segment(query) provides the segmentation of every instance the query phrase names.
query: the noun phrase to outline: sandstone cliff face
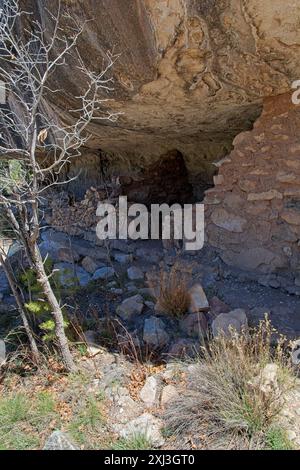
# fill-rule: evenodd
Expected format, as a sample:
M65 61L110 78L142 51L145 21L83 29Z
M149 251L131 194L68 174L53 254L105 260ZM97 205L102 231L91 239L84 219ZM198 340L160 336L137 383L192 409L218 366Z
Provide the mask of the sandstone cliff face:
M297 271L300 261L298 243L300 239L299 190L298 184L300 147L297 131L300 127L299 108L291 104L290 90L292 82L300 78L300 2L276 0L141 0L65 0L62 6L83 20L91 18L78 45L87 67L100 71L107 50L121 54L113 69L114 89L111 95L110 109L123 113L116 123L93 124L90 128L92 136L88 147L70 170L74 172L79 166L85 170L81 183L87 186L100 180L104 155L111 167L117 167L117 173L123 175L129 192L147 186L150 180L161 181L163 176L152 171L157 163L174 154L184 161L197 198L201 193L196 187L212 184L214 174L216 186L206 196L209 243L221 251L223 259L230 264L252 271ZM45 105L47 110L67 121L73 118L67 113L83 86L80 76L74 72L71 64L53 79L56 87L65 90ZM44 22L44 5L55 6L52 0L23 0L24 5ZM219 175L212 162L217 162L230 153L234 137L234 150L220 167ZM255 120L260 116L264 99L265 107L260 120ZM161 168L169 168L167 161Z
M222 158L231 147L232 138L243 130L249 129L261 110L261 104L264 97L283 93L289 90L293 80L300 78L300 6L298 2L281 0L151 0L65 0L62 5L83 21L89 19L79 45L80 50L87 65L94 70L100 70L105 52L110 50L121 54L113 70L115 89L111 96L115 100L111 105L113 109L124 112L116 124L95 124L90 129L93 136L89 144L92 150L100 149L129 159L136 165L144 166L153 162L169 151L176 150L182 153L193 182L210 179L214 170L209 162ZM66 119L70 118L66 110L83 86L79 76L67 67L62 73L54 78L55 84L65 90L50 104L53 111ZM55 7L53 0L21 0L28 10L32 9L35 16L45 21L45 6Z

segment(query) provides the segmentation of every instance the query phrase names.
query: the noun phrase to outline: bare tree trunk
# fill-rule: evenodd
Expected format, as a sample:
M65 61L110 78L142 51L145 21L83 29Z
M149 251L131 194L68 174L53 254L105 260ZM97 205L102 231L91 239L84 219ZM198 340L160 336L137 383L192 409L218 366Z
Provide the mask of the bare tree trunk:
M39 362L40 356L37 345L29 324L24 307L24 303L17 286L13 272L9 261L4 259L3 255L0 252L0 262L2 265L10 286L13 294L15 298L26 333L30 344L30 348L35 362Z
M51 307L52 313L54 318L55 326L55 332L58 342L59 348L61 353L62 359L67 370L70 371L74 370L76 368L70 351L67 338L64 329L64 322L62 310L58 301L54 293L52 288L47 274L45 270L44 264L41 256L39 248L35 241L32 247L32 257L36 271L39 283L40 283L44 294Z

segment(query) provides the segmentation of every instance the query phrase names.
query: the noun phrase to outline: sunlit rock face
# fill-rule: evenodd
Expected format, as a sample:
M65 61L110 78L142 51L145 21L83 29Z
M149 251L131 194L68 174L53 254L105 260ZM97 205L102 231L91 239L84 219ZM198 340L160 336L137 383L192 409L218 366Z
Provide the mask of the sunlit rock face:
M249 129L260 113L263 97L280 94L289 90L293 80L300 78L300 3L283 0L200 0L67 0L62 2L64 11L67 7L72 15L88 22L79 43L79 49L87 66L94 70L101 70L106 51L112 51L120 55L112 71L114 79L114 90L109 96L115 100L109 104L113 110L123 112L116 123L98 122L91 126L92 137L89 143L89 149L106 151L130 160L136 167L151 164L170 151L176 150L182 154L193 184L205 182L213 177L214 169L210 162L221 159L231 148L232 139L240 132ZM56 86L63 89L47 107L47 112L54 112L66 120L71 117L67 111L72 105L74 96L81 94L84 84L72 63L53 78ZM23 5L48 26L45 5L54 11L56 2L52 0L22 0Z

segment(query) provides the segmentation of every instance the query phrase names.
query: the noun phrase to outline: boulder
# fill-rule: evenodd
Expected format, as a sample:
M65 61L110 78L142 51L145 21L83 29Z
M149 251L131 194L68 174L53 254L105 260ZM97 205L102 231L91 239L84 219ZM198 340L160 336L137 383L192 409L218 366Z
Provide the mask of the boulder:
M133 266L129 268L128 268L127 272L128 278L132 281L139 280L143 280L144 278L144 274L140 268Z
M221 334L225 334L226 336L230 336L234 330L239 333L243 330L242 329L248 326L248 322L245 310L241 309L236 309L226 313L222 313L215 318L212 323L212 331L214 338Z
M158 383L156 378L152 376L151 376L146 379L146 380L144 385L140 392L140 397L147 407L152 407L156 404L158 392Z
M130 421L123 427L119 431L119 436L125 438L129 438L134 437L138 435L143 435L149 442L152 446L157 447L161 447L165 441L161 433L161 431L163 424L161 420L155 417L149 413L145 413L140 416Z
M143 339L146 344L150 347L154 349L160 349L167 345L170 339L169 335L166 331L164 322L159 318L155 316L151 316L150 318L146 319L144 324Z
M124 320L131 320L133 316L140 315L142 311L144 306L144 302L142 296L138 294L124 300L117 308L116 310L118 315Z
M201 285L199 284L195 284L189 291L190 297L190 301L189 312L192 313L203 311L208 311L209 309L209 304L204 291Z
M105 265L105 264L101 262L95 260L88 256L86 256L82 261L81 265L87 272L93 275L97 269L99 269L106 266Z
M222 313L227 313L230 311L230 307L217 297L215 296L210 300L209 305L210 303L210 313L211 313L213 317L215 317Z
M107 280L113 278L115 274L115 269L109 266L105 266L100 268L95 271L92 277L92 280L96 280L100 279L103 280Z
M161 396L161 405L164 406L168 404L170 402L176 399L179 395L179 394L175 386L170 384L168 384L163 388Z
M10 288L9 283L5 274L1 267L0 268L0 293L4 295L4 294L8 294L10 292Z
M250 383L249 381L249 386L253 388L257 388L267 397L274 393L279 397L280 391L278 382L279 366L274 363L269 363L262 369L258 376L254 378Z
M184 317L180 322L180 326L181 330L189 336L197 338L205 338L207 335L208 326L206 318L203 312L197 313L191 313Z
M58 430L54 431L46 441L45 446L44 444L43 450L79 450L71 441L69 437L64 433Z
M71 263L77 262L80 258L78 254L75 250L74 250L69 247L62 247L57 250L57 259L62 262L66 262Z
M199 343L197 343L193 341L188 339L180 338L172 344L170 348L169 347L168 355L172 357L173 358L178 358L183 359L188 356L189 357L194 357L197 352L199 348Z

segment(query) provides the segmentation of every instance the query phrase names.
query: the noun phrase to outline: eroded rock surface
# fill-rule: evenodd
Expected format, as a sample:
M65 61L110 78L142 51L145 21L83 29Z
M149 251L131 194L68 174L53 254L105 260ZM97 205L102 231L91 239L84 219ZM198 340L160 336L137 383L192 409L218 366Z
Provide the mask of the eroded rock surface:
M125 2L121 0L76 0L62 3L63 9L67 8L82 21L92 18L87 24L79 43L79 48L87 66L94 70L101 70L103 57L108 50L121 54L112 71L115 83L109 106L115 111L123 113L117 123L94 123L90 129L92 138L88 144L89 149L75 165L84 168L80 183L87 181L95 185L100 177L94 169L105 152L114 157L113 164L126 167L128 162L133 162L136 170L159 160L161 156L175 149L182 154L194 185L207 182L214 172L211 162L222 158L230 150L233 137L242 131L250 128L252 123L260 113L263 97L280 94L290 90L291 82L300 76L300 39L299 26L300 6L296 1L287 7L285 0L267 0L263 3L256 0L207 0L199 2L192 0L146 0ZM70 64L53 77L55 87L65 90L44 106L48 111L68 121L71 115L66 110L74 108L74 96L78 96L83 88L83 78L77 73L70 73ZM53 11L54 5L52 0L42 1L22 0L26 10L33 10L35 18L40 18L43 24L47 21L45 13L46 3Z

